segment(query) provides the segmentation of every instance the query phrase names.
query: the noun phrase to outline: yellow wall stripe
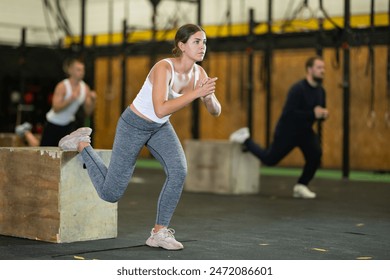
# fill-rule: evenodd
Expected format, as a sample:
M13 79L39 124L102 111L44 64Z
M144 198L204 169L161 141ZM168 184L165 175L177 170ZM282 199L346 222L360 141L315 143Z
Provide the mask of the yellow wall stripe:
M208 37L244 36L249 33L248 24L234 24L230 29L226 26L203 26L206 32ZM285 28L284 32L297 32L318 30L318 19L310 19L308 20L293 20L289 26ZM100 34L96 35L87 35L85 38L85 46L92 46L94 36L96 41L96 46L102 46L109 45L110 39L109 34ZM131 33L128 39L128 43L132 43L144 41L150 41L152 38L152 33L149 29L142 31L136 31ZM355 15L351 17L351 27L356 28L365 28L369 27L370 21L369 15ZM176 30L164 31L157 31L157 41L169 40L173 40L175 35ZM375 14L375 26L385 26L389 25L388 15L385 13ZM122 43L123 39L122 33L116 33L112 35L111 40L112 44L117 45ZM272 31L275 33L282 33L283 20L273 22ZM74 41L76 43L80 41L80 36L74 36L72 37L66 37L64 41L65 47L69 47ZM255 34L263 34L267 32L267 27L266 23L260 23L255 30ZM343 17L335 17L331 19L342 27L344 23ZM334 28L330 21L326 20L324 22L324 29L330 30Z

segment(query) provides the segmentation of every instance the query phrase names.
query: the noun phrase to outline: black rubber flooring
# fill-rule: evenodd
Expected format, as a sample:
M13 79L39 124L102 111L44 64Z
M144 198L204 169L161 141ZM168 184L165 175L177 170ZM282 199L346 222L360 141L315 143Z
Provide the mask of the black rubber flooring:
M157 199L165 176L162 170L150 169L136 169L135 177L118 205L118 238L111 239L61 244L55 244L0 235L0 259L21 260L37 259L42 260L99 259L106 260L156 260L160 259L169 260L231 260L348 260L363 259L390 260L390 185L386 183L356 182L339 180L315 179L311 188L318 193L318 198L314 200L293 199L291 195L295 178L289 177L261 176L261 194L233 196L227 195L199 194L184 192L171 224L176 231L175 237L184 244L185 249L180 251L168 251L161 249L148 247L144 244L154 223Z

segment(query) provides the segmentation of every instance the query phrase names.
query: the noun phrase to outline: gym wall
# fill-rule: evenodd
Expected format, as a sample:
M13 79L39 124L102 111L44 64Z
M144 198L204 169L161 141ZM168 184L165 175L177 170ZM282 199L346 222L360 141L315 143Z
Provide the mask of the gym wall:
M351 48L351 99L350 122L350 158L351 170L390 170L390 150L386 148L390 137L390 128L385 121L385 113L387 109L386 72L386 62L387 48L379 46L375 48L375 105L376 119L372 128L367 125L370 108L370 76L365 73L368 56L367 47ZM211 77L218 76L217 96L222 105L222 115L217 118L211 117L201 105L200 124L200 139L228 139L231 132L246 125L247 113L247 57L245 53L234 52L232 53L209 53L202 65ZM342 53L338 66L334 49L324 49L324 57L326 64L326 76L324 84L327 94L327 106L330 112L330 117L322 126L323 159L322 166L326 168L340 168L342 163L342 140L343 134L342 125L343 117L342 108L343 104L342 93ZM108 74L108 58L99 58L96 63L95 82L98 99L97 109L95 113L95 148L111 148L112 146L116 123L121 112L120 103L120 91L121 77L120 72L121 58L116 56L113 60L112 87L115 94L109 95L107 80ZM305 73L304 64L307 58L315 54L314 50L303 49L299 50L274 50L272 65L272 85L271 122L272 132L281 113L289 87L298 80L304 78ZM254 139L265 146L265 93L261 70L262 52L256 52L254 65ZM127 103L130 104L141 87L149 70L149 56L134 56L127 59ZM181 141L191 138L191 105L173 115L171 121L176 130ZM300 152L297 148L281 162L280 166L301 166L304 162ZM148 152L143 151L142 156L148 157Z

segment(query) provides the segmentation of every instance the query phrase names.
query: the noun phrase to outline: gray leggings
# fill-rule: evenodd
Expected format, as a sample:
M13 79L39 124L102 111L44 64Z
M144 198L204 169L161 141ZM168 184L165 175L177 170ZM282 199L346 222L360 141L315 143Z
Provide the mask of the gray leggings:
M122 197L128 185L135 168L136 160L143 146L146 145L148 149L152 154L163 166L166 174L166 179L158 199L157 210L156 224L166 226L168 226L180 198L182 191L184 182L187 172L187 167L186 160L183 149L173 128L169 121L163 124L148 121L138 116L129 107L123 112L117 124L116 133L110 163L108 169L90 145L81 152L81 154L92 182L100 198L109 202L116 202Z

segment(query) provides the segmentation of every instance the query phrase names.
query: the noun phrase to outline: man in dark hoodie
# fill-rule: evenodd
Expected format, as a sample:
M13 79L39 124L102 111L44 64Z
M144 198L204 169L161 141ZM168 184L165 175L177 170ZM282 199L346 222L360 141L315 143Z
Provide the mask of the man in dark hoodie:
M262 148L251 139L249 129L246 127L240 129L231 134L230 141L240 143L244 145L246 149L258 158L265 164L270 166L275 165L296 147L300 148L304 156L306 162L301 175L293 189L293 197L300 198L312 199L316 197L315 193L309 190L308 185L314 176L320 164L322 153L318 137L312 128L313 124L316 120L325 120L328 116L328 111L326 108L326 95L322 85L325 72L325 63L321 57L316 56L309 58L306 62L306 77L296 83L290 88L284 108L275 130L273 142L268 149Z

